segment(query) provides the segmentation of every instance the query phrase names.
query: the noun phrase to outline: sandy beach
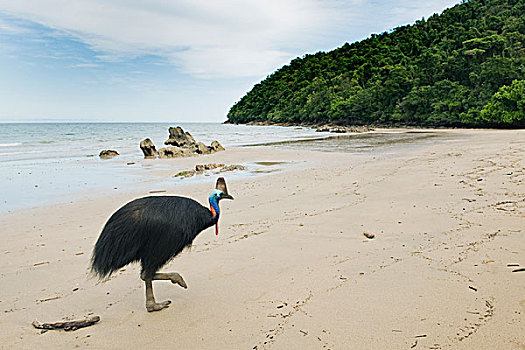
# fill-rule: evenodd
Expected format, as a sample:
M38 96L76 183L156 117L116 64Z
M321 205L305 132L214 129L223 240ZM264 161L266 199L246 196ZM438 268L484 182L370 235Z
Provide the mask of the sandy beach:
M525 271L512 272L525 266L525 131L508 130L446 130L448 137L378 155L279 149L275 147L237 147L208 156L173 161L173 167L155 171L153 180L130 190L87 194L63 203L0 214L2 241L0 252L0 349L172 349L525 349ZM285 162L282 170L250 177L226 177L234 201L222 202L219 236L210 228L199 235L191 247L161 270L179 272L189 285L187 290L163 281L153 282L157 300L172 300L170 307L160 312L147 313L144 306L144 284L139 278L139 265L129 265L102 283L88 275L91 250L106 220L119 207L154 190L190 197L205 205L216 177L204 181L157 185L154 180L199 163L241 164L247 162ZM100 323L73 332L51 331L42 334L31 325L31 321L52 322L68 319L82 319L89 315L100 315ZM365 237L364 232L376 235L372 240Z

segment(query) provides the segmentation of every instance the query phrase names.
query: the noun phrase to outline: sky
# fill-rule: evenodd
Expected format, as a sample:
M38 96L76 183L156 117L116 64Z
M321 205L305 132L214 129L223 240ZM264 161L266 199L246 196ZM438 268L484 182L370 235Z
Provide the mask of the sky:
M327 51L368 37L443 11L459 2L448 0L407 1L346 0L61 0L0 0L0 121L149 121L224 122L229 108L256 84L294 58L321 51Z

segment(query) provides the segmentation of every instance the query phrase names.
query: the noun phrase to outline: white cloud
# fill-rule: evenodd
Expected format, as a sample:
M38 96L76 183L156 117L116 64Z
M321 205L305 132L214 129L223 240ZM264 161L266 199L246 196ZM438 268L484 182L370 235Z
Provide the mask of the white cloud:
M6 33L9 34L23 34L27 32L27 29L14 23L9 22L4 19L0 17L0 32Z
M382 31L443 9L458 1L438 0L419 2L403 0L398 2L363 0L190 0L73 0L0 0L0 10L13 16L36 22L55 30L57 35L70 35L85 43L97 53L96 57L101 60L114 62L144 55L157 55L180 67L182 72L200 77L212 78L223 77L262 77L297 56L321 49L331 49L345 42L362 38L377 30L370 29L373 24ZM0 22L0 30L21 30L5 22Z
M299 46L322 31L337 15L327 1L307 0L274 0L256 1L234 0L222 1L194 0L152 1L146 2L135 0L70 0L22 0L18 1L0 0L0 10L15 16L30 20L60 31L66 32L87 44L94 50L100 52L99 59L113 60L149 54L165 57L180 66L183 72L203 77L250 76L265 74L284 63L299 52L288 53L287 49Z
M225 73L231 76L264 76L278 68L289 60L290 54L280 51L268 49L264 50L258 50L254 48L246 47L235 47L216 47L194 48L173 54L172 58L175 63L183 67L188 74L203 78L211 78L225 75Z
M79 63L81 64L77 64L73 65L73 68L94 68L99 67L99 65L94 63Z
M354 31L358 32L360 28L366 28L365 37L371 33L378 33L404 25L413 23L423 17L426 18L435 13L440 13L445 9L453 6L459 2L459 0L440 0L418 1L411 0L387 1L375 1L367 0L365 1L360 1L360 5L356 8L360 12L360 16L355 16L356 23L353 27ZM374 23L374 28L370 25Z

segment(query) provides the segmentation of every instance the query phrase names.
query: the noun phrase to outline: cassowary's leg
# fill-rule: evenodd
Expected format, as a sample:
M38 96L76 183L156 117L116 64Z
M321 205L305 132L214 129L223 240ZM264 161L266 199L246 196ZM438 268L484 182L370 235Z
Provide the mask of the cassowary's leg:
M171 273L155 273L155 274L152 279L155 280L169 280L174 284L179 284L182 288L187 288L187 285L181 275L177 273L173 272Z
M150 280L169 280L174 284L179 284L182 288L187 288L187 284L186 283L181 275L175 272L170 272L172 273L155 273L151 276ZM141 274L141 279L145 281L147 280L149 276L144 271Z
M171 302L170 300L158 303L155 300L153 292L152 283L152 279L144 279L146 288L146 308L148 312L157 311L161 310L168 307Z

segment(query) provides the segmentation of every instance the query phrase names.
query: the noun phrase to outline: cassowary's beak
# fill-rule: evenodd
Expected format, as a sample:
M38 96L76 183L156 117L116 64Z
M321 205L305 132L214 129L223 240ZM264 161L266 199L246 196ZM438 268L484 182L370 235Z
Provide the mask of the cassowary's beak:
M234 199L231 195L227 194L224 194L220 197L223 199L227 199L234 200Z

